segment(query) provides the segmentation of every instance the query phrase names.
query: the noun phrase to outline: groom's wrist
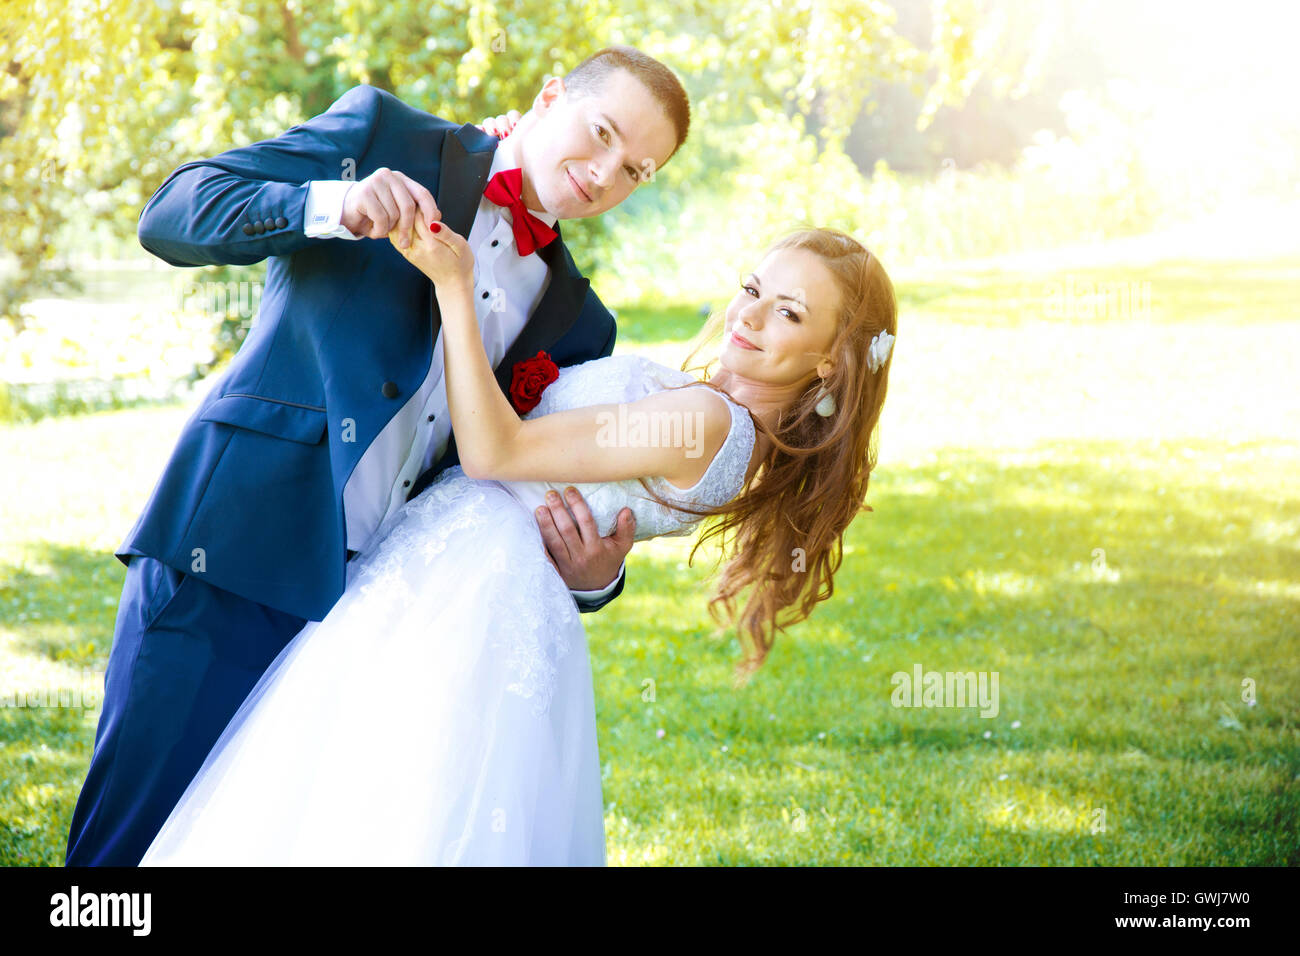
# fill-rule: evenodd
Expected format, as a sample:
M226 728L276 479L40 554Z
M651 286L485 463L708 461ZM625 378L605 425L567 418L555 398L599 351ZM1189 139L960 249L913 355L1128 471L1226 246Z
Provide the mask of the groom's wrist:
M618 571L611 582L603 588L587 590L570 589L575 598L582 601L591 602L600 600L607 596L618 584L622 578L625 571L625 561L620 564Z
M354 234L343 223L344 203L354 181L313 180L308 183L308 192L304 212L304 234L310 238L341 238L355 240L363 237Z

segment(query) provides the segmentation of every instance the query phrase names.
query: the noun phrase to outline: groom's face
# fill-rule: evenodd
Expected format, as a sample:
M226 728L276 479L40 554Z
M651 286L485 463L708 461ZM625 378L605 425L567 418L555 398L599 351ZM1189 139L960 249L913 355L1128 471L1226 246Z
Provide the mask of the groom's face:
M610 73L599 90L574 98L566 94L561 78L548 79L530 111L534 120L521 139L519 149L524 181L523 197L527 206L543 209L563 220L596 216L619 204L666 162L677 145L675 129L657 100L641 82L624 69Z

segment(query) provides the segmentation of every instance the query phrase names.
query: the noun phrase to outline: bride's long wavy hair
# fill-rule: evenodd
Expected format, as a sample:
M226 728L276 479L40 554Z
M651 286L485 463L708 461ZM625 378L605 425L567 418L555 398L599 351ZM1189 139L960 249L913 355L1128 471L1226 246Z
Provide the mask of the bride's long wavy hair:
M764 255L785 248L813 252L829 270L842 294L837 330L827 357L834 367L824 384L834 398L836 411L827 418L815 412L824 380L818 379L779 417L775 432L754 417L755 430L769 439L770 448L741 494L722 507L685 511L715 517L691 550L690 562L705 541L718 536L725 562L708 605L713 619L736 627L747 656L736 667L737 687L747 682L765 661L778 633L810 616L816 604L833 596L833 576L842 563L842 535L859 512L874 510L864 502L878 452L878 425L885 398L893 353L874 373L868 363L868 348L878 332L896 336L897 306L893 284L877 258L854 238L835 229L800 229L775 242ZM725 313L714 313L696 338L682 370L703 373L702 381L721 391L710 380L725 324ZM695 358L708 348L713 358L700 365Z

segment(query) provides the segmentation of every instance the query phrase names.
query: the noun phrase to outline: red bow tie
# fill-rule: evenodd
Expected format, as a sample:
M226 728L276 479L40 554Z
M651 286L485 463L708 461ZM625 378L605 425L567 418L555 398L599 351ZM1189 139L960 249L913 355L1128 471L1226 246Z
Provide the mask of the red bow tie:
M520 168L501 170L491 177L484 192L484 197L498 205L509 209L512 214L512 228L519 256L529 255L536 249L544 246L557 237L558 233L526 209L521 196L522 172Z

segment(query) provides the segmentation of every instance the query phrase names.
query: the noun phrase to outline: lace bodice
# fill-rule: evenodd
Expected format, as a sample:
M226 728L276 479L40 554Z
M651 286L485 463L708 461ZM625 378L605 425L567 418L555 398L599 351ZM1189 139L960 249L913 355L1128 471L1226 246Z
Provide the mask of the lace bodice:
M560 369L558 379L546 388L537 407L522 417L529 419L568 409L610 403L633 402L665 388L698 380L691 374L669 368L639 356L619 354ZM663 506L647 496L636 478L611 482L576 482L500 481L501 485L531 510L542 504L547 490L560 491L571 484L583 495L603 536L612 533L620 510L628 506L636 517L635 541L663 535L688 535L701 518ZM689 489L680 489L662 477L647 477L647 484L668 501L699 507L724 504L740 493L754 447L755 431L749 411L724 395L732 414L731 430L701 479ZM689 422L663 422L643 428L640 439L626 420L608 422L613 439L672 442L698 440L698 430Z

